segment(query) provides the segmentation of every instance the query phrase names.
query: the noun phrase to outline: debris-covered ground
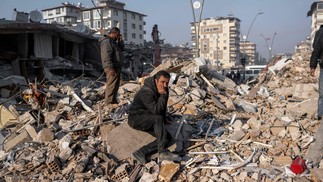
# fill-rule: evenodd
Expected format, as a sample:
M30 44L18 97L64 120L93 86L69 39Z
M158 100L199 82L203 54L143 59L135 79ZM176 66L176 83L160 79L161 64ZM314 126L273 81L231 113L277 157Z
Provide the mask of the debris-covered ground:
M1 96L8 95L1 102L0 143L0 179L4 181L202 181L317 181L323 180L322 141L320 121L316 120L318 77L309 77L308 70L310 51L300 51L289 57L277 58L255 79L238 86L231 80L207 67L203 59L187 60L169 60L157 67L151 74L161 69L168 70L172 75L168 108L169 132L174 136L174 144L169 149L182 155L182 163L167 161L158 164L155 155L146 165L140 165L129 156L132 152L153 139L148 134L134 130L127 126L127 109L135 94L139 90L144 78L123 83L119 90L119 107L107 110L103 109L104 82L81 77L63 82L52 80L42 84L30 84L25 89L15 90L7 88L1 89ZM302 165L300 158L306 160L306 165Z

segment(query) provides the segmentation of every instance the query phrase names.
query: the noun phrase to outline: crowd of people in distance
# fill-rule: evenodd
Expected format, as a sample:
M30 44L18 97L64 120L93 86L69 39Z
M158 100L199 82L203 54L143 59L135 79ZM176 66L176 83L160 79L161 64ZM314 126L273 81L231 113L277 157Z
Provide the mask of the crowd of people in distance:
M241 82L241 74L239 70L232 70L229 72L226 73L226 75L224 69L222 72L223 76L225 73L225 76L229 78L235 82L236 84L240 84Z

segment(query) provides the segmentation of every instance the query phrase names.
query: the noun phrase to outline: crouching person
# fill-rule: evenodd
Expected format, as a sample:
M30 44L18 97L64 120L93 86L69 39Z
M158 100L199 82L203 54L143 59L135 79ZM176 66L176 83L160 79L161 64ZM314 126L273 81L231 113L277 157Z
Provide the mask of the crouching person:
M182 159L177 155L172 153L167 150L167 145L171 138L170 134L165 129L166 118L167 104L169 92L168 89L168 85L170 78L170 74L163 70L157 73L153 76L146 79L143 86L135 96L133 102L129 108L129 112L128 121L129 126L137 130L143 131L148 133L157 138L156 140L142 147L138 150L132 153L132 157L140 163L146 163L146 156L155 152L158 152L158 160L161 161L165 160L174 161L179 161Z

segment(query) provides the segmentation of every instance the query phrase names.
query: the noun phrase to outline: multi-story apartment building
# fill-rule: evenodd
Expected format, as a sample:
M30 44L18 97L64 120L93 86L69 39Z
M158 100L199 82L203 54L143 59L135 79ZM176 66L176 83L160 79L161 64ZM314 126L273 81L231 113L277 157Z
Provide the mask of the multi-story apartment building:
M145 35L144 27L145 23L144 18L146 15L136 12L124 9L125 4L114 0L100 0L96 7L83 9L82 12L78 18L77 22L82 23L90 28L90 29L98 31L103 34L106 34L111 28L116 26L119 27L123 35L125 41L129 43L144 44L144 33Z
M234 66L238 63L239 59L240 25L240 19L233 17L219 17L215 18L209 18L201 20L199 26L196 26L199 33L198 40L199 38L198 47L199 55L209 60L212 66L225 68L229 68ZM192 44L196 52L196 36L195 24L193 23L191 24L192 36Z
M246 65L254 65L256 61L257 63L256 56L256 44L252 42L248 41L241 41L240 44L240 55L241 59L242 57L246 58Z
M55 22L59 24L67 25L71 25L76 23L79 16L83 8L84 8L81 3L78 3L76 6L75 4L66 2L67 3L62 3L62 5L57 7L49 8L42 10L42 12L43 18L46 23L51 23Z
M311 8L307 14L307 16L311 16L312 19L311 24L311 31L310 38L311 42L313 42L315 34L315 33L323 23L323 0L320 1L312 3Z
M86 8L79 2L76 6L72 3L62 3L62 6L59 6L42 10L43 18L46 23L51 23L55 22L60 24L69 25L77 24L86 26L90 29L99 33L103 34L107 34L110 29L115 26L119 27L121 31L126 42L129 43L139 44L144 45L144 36L145 32L144 29L145 23L144 18L146 15L136 12L124 9L125 4L114 0L97 0L96 6L91 8Z

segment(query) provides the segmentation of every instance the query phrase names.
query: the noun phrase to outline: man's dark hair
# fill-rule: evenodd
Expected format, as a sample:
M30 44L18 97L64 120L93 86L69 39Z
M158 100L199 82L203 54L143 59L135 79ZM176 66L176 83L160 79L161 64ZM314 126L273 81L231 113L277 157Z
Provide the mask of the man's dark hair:
M164 70L160 70L162 71L158 71L154 76L155 79L160 80L158 79L162 76L166 78L170 78L170 74L166 71Z
M120 33L120 29L117 27L112 27L110 31L109 30L109 34L114 33Z

